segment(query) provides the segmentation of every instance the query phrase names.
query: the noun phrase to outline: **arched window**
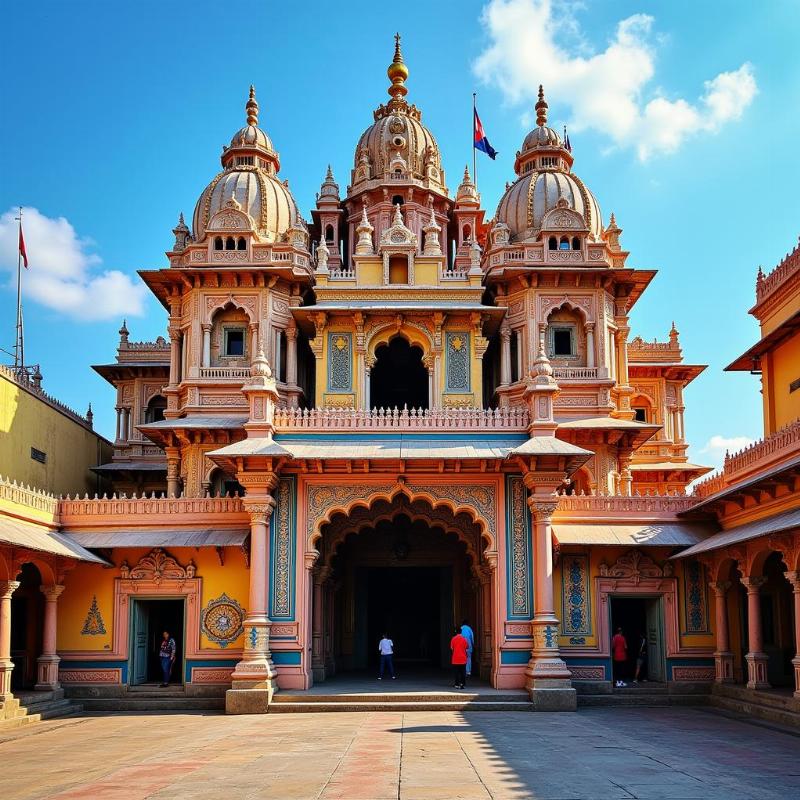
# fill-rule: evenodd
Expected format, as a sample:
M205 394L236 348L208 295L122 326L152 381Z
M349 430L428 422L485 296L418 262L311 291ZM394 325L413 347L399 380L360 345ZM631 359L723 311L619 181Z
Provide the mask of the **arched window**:
M470 240L472 233L470 224L464 224L462 231L462 241L466 242L466 241Z
M400 195L396 195L392 197L392 205L394 206L399 205L403 205L404 203L403 197Z
M570 245L569 238L563 235L559 241L559 250L570 250Z
M325 238L327 242L334 242L334 229L332 225L327 225L325 231Z
M374 408L407 408L427 409L429 405L429 383L428 372L422 361L423 352L420 347L412 345L401 336L397 336L387 344L379 346L375 352L376 360L370 374L370 405Z
M234 237L230 236L226 238L225 246L225 250L235 250L235 242Z
M573 237L572 240L572 249L576 251L580 250L581 248L581 243L579 238L577 237Z
M145 423L152 423L164 420L164 412L167 406L167 399L161 395L155 395L149 401L145 410L144 417Z
M214 250L220 251L224 249L223 238L217 235L214 240Z
M558 249L558 245L557 240L555 236L550 236L548 242L548 250L554 251Z
M241 251L242 251L246 250L246 241L244 237L239 237L237 241L237 249Z

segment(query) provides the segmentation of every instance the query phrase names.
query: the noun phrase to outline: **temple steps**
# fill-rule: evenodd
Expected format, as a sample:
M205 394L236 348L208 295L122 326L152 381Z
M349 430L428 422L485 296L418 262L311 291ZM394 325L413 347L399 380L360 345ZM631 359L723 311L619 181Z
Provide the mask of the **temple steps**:
M614 688L609 692L593 693L578 692L577 699L579 707L657 707L699 705L707 705L709 701L708 694L690 693L680 693L669 690L665 685L643 685Z
M346 694L303 694L279 692L275 694L268 713L349 712L449 711L531 711L533 707L525 693L494 693L490 695L467 692L413 692Z
M743 715L800 730L800 699L792 697L791 692L765 691L753 691L739 685L714 684L709 704L714 708Z
M0 732L50 719L70 717L75 716L83 712L83 705L65 698L63 690L36 692L20 692L15 695L14 699L5 703L0 711Z
M203 711L222 711L225 707L224 697L195 697L158 695L155 691L151 696L147 693L135 696L106 697L98 698L81 698L85 711L91 713L99 712L104 713L110 712L117 713L143 713L147 712L168 713L173 713Z

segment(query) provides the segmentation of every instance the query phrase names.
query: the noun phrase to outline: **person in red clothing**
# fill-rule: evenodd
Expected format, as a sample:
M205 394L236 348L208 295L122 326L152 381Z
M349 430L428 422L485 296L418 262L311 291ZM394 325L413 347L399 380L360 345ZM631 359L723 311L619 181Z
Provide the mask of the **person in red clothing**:
M615 688L625 687L627 685L623 679L623 673L627 659L627 643L621 627L618 627L611 643L612 650L613 675Z
M455 627L454 634L451 640L450 645L452 655L451 660L454 670L454 686L458 689L464 689L466 680L466 667L468 656L469 642L461 633L459 629Z

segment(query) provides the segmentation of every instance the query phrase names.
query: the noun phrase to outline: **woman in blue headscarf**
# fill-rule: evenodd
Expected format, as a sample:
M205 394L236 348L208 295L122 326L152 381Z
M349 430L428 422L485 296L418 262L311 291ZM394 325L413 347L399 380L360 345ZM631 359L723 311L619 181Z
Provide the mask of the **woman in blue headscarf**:
M472 655L474 648L475 637L474 632L470 626L467 619L462 620L461 635L467 640L468 644L466 670L466 675L471 676L471 671Z

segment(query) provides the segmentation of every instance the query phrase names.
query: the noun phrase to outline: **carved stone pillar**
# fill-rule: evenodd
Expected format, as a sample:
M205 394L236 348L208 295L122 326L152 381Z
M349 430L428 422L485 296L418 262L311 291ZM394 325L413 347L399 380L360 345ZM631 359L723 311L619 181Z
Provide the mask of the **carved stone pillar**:
M37 660L37 682L35 686L36 690L52 691L60 688L58 677L58 667L60 659L57 653L57 618L58 598L64 589L64 585L54 585L40 586L40 590L45 596L45 603L42 646L42 654Z
M557 505L556 499L544 500L533 496L528 499L533 525L534 591L534 617L532 623L533 648L526 672L526 685L536 710L575 710L577 706L576 693L571 684L571 675L559 652L559 625L554 609L552 539L551 520Z
M800 699L800 571L789 571L784 573L786 578L791 584L793 589L794 611L795 656L792 660L794 671L795 687L794 696Z
M595 367L595 348L594 333L595 323L587 323L585 327L586 331L586 343L587 363L587 367L591 368Z
M770 685L767 678L767 667L768 657L763 651L763 642L760 607L760 588L767 580L763 577L741 577L741 583L745 586L747 593L747 603L749 640L748 644L749 652L745 655L748 671L747 687L751 689L769 689Z
M325 671L324 637L325 631L325 617L324 590L325 584L330 574L330 568L322 567L312 571L311 576L313 581L312 636L312 664L313 678L315 682L323 682L326 676Z
M226 713L265 713L277 688L276 679L277 674L271 656L269 641L271 622L267 615L267 605L269 578L269 520L276 503L270 494L246 496L243 503L250 516L251 541L250 546L249 602L244 624L244 649L241 661L237 663L232 676L232 687L226 694Z
M8 700L11 696L11 677L14 666L10 656L11 644L11 599L13 592L21 585L16 581L0 581L0 700Z
M181 493L180 488L180 448L171 446L164 448L167 461L167 497L179 497Z
M128 407L122 407L122 442L128 442L131 434L130 427L130 423L131 409Z
M170 362L169 385L176 388L180 381L180 353L182 333L180 328L171 324L168 330L170 341Z
M619 471L619 493L624 496L631 496L632 482L632 474L630 469L631 459L631 452L622 450L618 453Z
M212 325L209 323L202 324L203 341L202 339L202 367L206 368L210 366L211 354L211 335Z
M364 407L367 411L371 410L371 370L375 363L375 357L367 355L364 360L365 381L364 390Z
M480 568L479 572L480 594L480 655L479 674L482 679L489 680L491 675L493 648L492 583L492 570L490 566Z
M297 381L298 376L297 353L297 340L298 332L296 327L292 326L286 329L285 333L287 341L287 347L286 356L287 360L286 369L286 375L289 392L289 403L290 407L297 407L299 404L299 389Z
M731 585L731 582L711 582L710 586L714 593L715 599L715 613L716 647L714 655L715 661L715 682L720 683L733 683L733 654L730 650L727 604L727 592Z
M258 323L250 323L249 328L251 346L250 347L250 355L251 361L255 359L259 351L259 327Z
M617 362L617 378L618 416L625 419L633 419L635 415L630 403L633 390L629 383L629 376L627 342L630 329L627 324L627 317L616 318L617 329L615 335Z
M121 442L121 430L122 414L122 410L119 406L115 408L116 412L116 427L115 442Z
M501 349L500 374L500 386L506 386L511 383L511 331L509 327L505 326L500 329Z
M685 408L686 407L680 406L676 409L677 413L676 415L677 429L676 441L682 443L686 442L685 441L684 416Z

